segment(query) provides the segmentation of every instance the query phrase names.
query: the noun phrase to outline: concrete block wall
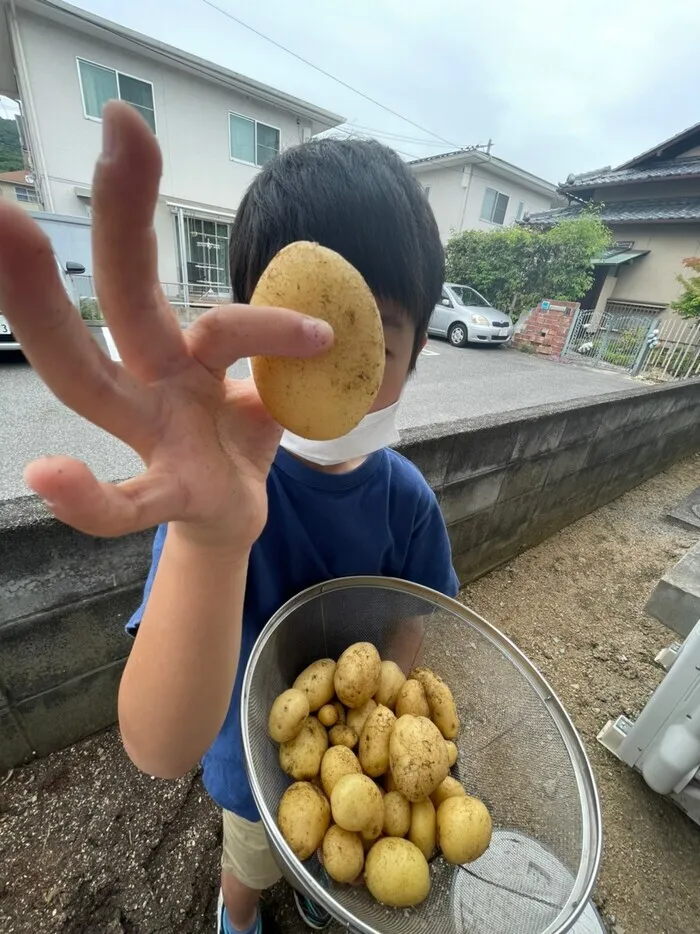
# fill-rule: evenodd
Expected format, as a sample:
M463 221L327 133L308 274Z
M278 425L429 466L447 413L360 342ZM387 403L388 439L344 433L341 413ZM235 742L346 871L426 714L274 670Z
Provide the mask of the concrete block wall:
M456 570L465 583L626 491L673 462L700 450L700 380L649 390L641 388L607 397L560 406L525 410L496 418L450 423L404 435L401 451L418 465L437 494L450 533ZM116 540L101 540L82 535L48 517L34 497L0 504L0 770L65 746L115 722L117 685L131 644L122 627L139 601L150 561L151 533L144 533Z

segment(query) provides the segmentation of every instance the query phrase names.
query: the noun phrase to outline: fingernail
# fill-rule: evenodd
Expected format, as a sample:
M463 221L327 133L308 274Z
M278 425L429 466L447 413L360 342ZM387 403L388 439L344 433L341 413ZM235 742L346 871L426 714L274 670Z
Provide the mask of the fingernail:
M325 346L332 341L334 334L331 325L321 319L308 316L303 319L302 326L306 336L309 340L317 346Z
M118 139L113 119L110 116L110 109L107 105L103 113L102 152L102 158L106 160L111 160L115 158L118 143Z

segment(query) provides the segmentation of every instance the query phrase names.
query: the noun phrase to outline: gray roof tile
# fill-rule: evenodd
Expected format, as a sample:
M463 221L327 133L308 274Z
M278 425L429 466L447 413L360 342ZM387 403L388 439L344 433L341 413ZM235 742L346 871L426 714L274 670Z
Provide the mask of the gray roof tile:
M635 222L700 221L700 197L688 197L679 199L651 199L620 201L604 203L601 212L601 219L608 224ZM537 226L549 226L561 220L577 217L584 210L584 205L576 204L568 207L529 215L525 218L525 223Z
M639 182L688 177L700 175L700 156L694 156L658 162L645 167L611 170L602 170L597 173L591 173L578 177L574 176L569 178L560 188L565 191L572 191L578 189L588 189L610 185L620 185L632 182Z

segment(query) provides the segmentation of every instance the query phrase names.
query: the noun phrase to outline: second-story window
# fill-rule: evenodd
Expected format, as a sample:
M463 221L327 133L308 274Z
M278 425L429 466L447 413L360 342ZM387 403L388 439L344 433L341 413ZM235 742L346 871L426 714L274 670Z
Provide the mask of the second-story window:
M279 129L237 114L229 113L230 159L261 166L280 151L280 133Z
M15 186L15 195L17 201L27 203L38 203L38 197L35 189L22 186Z
M154 132L156 132L153 85L149 82L94 63L78 59L79 75L85 116L92 119L101 120L103 108L107 101L115 99L126 101L139 111Z
M504 222L509 200L508 196L491 188L486 188L485 191L480 215L482 220L502 226Z

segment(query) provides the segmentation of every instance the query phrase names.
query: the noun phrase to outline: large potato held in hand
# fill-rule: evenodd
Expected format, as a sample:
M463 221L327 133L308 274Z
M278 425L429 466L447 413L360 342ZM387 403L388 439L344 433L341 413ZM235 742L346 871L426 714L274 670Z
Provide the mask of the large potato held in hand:
M323 864L325 869L334 880L340 883L352 883L359 877L363 869L365 856L362 840L358 834L346 831L337 825L333 825L329 829L323 841Z
M305 693L309 701L310 711L315 712L332 700L335 692L333 683L336 666L332 659L321 659L311 664L298 676L293 685L294 688Z
M440 806L437 813L438 844L446 860L457 865L475 861L484 853L490 844L492 832L492 820L486 807L479 799L469 796L447 798Z
M275 699L270 712L268 726L269 735L276 743L282 743L294 739L299 733L310 710L307 696L300 690L290 689L285 691Z
M330 805L323 792L312 784L307 782L297 782L286 790L281 800L278 812L278 823L284 838L299 860L307 860L321 845L330 824Z
M383 799L380 790L371 779L361 774L346 774L336 782L331 795L331 806L333 821L344 829L353 832L367 832L371 835L378 826L376 836L380 833L383 825L384 811Z
M356 709L367 703L373 697L380 685L381 669L381 661L378 651L370 642L360 642L352 645L344 651L338 660L334 676L335 692L339 700L348 708Z
M422 667L412 670L410 678L418 680L424 687L430 711L430 716L439 729L446 740L453 740L458 736L460 724L456 706L452 692L446 683L429 668Z
M379 687L374 698L377 704L384 706L394 711L399 690L406 681L406 677L400 667L394 661L386 660L381 663L380 683Z
M395 837L386 837L375 843L367 856L365 866L365 881L370 892L375 899L386 906L401 908L412 907L424 901L430 891L430 875L428 863L419 849L407 840Z
M375 299L360 273L340 255L315 243L300 241L288 245L274 257L260 278L250 301L250 305L285 307L326 321L333 327L334 341L330 349L315 358L254 357L251 362L254 380L262 402L275 420L294 434L313 440L326 440L340 437L352 430L369 411L378 393L384 375L385 351L382 323Z
M359 754L359 760L363 771L372 778L377 778L385 774L389 767L389 745L391 735L396 719L392 711L379 704L366 720L360 737Z
M279 758L280 766L285 773L297 781L308 781L316 777L319 773L323 756L328 747L328 736L326 731L315 717L308 715L299 734L291 740L282 744L279 750Z
M344 745L336 745L329 748L325 753L322 760L320 773L322 785L326 796L330 799L334 786L343 775L350 774L362 774L362 769L360 763L354 753Z
M430 796L447 776L449 771L447 748L438 728L428 718L405 715L397 720L390 739L390 766L396 787L409 801L414 802Z

